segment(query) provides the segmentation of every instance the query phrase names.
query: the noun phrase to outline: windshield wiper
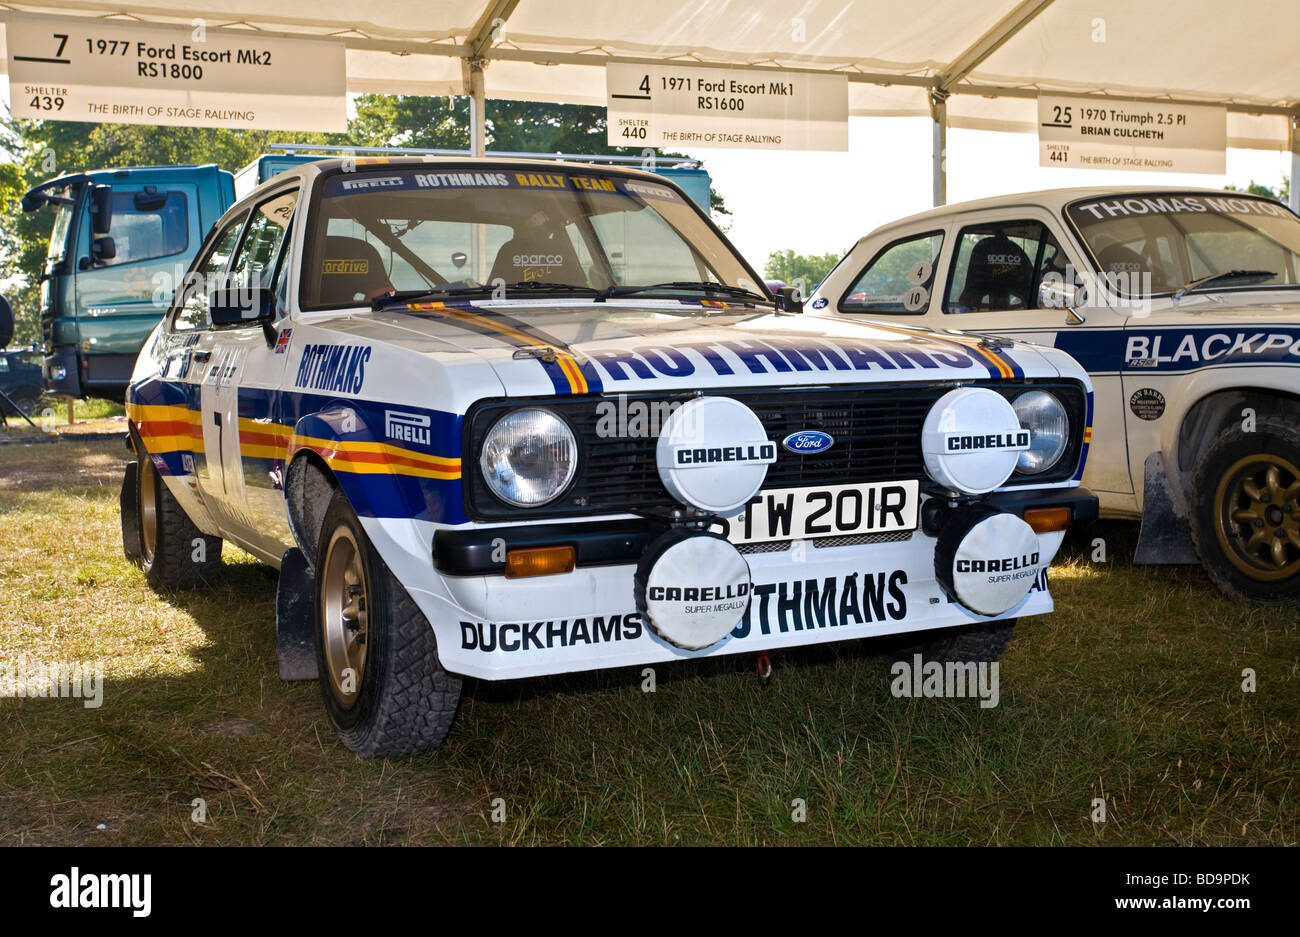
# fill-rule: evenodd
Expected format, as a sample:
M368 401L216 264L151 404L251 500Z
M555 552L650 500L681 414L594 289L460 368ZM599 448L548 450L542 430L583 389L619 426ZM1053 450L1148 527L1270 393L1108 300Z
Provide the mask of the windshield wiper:
M682 290L751 298L767 303L770 299L757 292L742 287L732 286L711 281L674 281L665 283L637 286L612 286L598 292L595 301L602 302L608 299L658 290Z
M372 309L379 310L392 305L431 300L442 297L491 293L492 287L481 284L461 284L425 289L393 291L375 297L371 302Z
M1249 279L1264 280L1277 276L1276 271L1243 269L1237 269L1204 277L1191 281L1176 291L1172 296L1175 302L1182 298L1186 293L1223 282L1241 279Z
M491 295L499 285L472 283L459 283L427 289L389 292L373 299L371 304L373 309L378 310L391 305L420 301L428 301L443 297L451 297L467 295ZM602 292L594 287L569 284L529 281L504 285L500 287L507 291L566 292L577 292L595 295Z

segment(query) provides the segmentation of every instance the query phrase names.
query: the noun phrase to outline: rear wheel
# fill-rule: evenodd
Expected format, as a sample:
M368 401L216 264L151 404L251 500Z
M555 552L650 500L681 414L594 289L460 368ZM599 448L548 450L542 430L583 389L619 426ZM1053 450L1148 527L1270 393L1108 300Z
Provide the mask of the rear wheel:
M137 540L133 543L125 543L126 529L124 524L124 548L128 554L138 544L140 564L150 585L160 589L178 589L210 584L217 578L221 564L222 538L206 535L195 526L163 482L151 459L145 453L137 463L136 524Z
M325 706L346 747L365 757L384 757L416 753L439 745L448 734L458 706L462 680L441 668L433 628L370 543L342 491L335 491L324 517L317 548L315 586L316 640L319 679Z
M1231 596L1270 605L1300 604L1300 432L1291 422L1260 415L1252 433L1235 424L1218 435L1201 457L1192 481L1191 502L1193 542L1207 574L1219 589Z

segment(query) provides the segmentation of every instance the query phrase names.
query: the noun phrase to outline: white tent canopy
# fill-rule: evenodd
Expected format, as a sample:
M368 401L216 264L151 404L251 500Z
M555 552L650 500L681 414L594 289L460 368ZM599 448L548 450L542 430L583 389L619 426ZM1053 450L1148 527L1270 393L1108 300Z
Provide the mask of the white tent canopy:
M470 94L479 102L488 97L603 105L606 99L603 66L610 62L681 62L848 74L851 115L936 117L936 153L941 152L946 126L1032 133L1036 124L1035 96L1041 92L1226 105L1229 146L1300 151L1295 128L1300 111L1300 25L1294 0L1031 0L744 0L658 0L654 4L576 3L559 0L319 0L311 4L278 0L72 0L45 4L2 3L0 22L13 11L186 24L201 17L209 29L256 30L278 35L337 39L346 45L348 91L431 95ZM936 158L936 199L942 198L942 170Z

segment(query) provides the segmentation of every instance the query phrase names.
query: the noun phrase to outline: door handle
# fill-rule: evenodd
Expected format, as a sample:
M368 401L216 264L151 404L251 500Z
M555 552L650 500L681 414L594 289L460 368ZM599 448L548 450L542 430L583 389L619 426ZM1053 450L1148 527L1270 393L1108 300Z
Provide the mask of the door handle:
M211 357L211 350L196 350L191 353L194 360L203 361L209 360Z

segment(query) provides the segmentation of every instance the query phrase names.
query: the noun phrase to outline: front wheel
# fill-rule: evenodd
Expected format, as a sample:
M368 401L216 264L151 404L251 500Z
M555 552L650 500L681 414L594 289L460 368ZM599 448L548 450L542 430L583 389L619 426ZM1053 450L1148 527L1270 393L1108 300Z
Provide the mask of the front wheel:
M367 758L413 754L439 745L448 734L459 703L462 679L442 669L432 627L369 541L342 491L335 491L323 520L315 566L315 612L318 673L325 706L346 747Z
M157 589L180 589L212 584L218 576L221 566L222 538L205 535L190 519L162 480L150 457L140 449L141 455L134 472L136 485L134 504L136 515L134 525L123 523L124 551L129 558L138 560L149 584ZM129 499L123 498L123 509L129 509Z
M1287 421L1261 414L1251 432L1236 424L1220 433L1203 454L1193 476L1191 492L1191 530L1197 553L1210 579L1224 594L1268 605L1291 605L1300 603L1300 431Z

